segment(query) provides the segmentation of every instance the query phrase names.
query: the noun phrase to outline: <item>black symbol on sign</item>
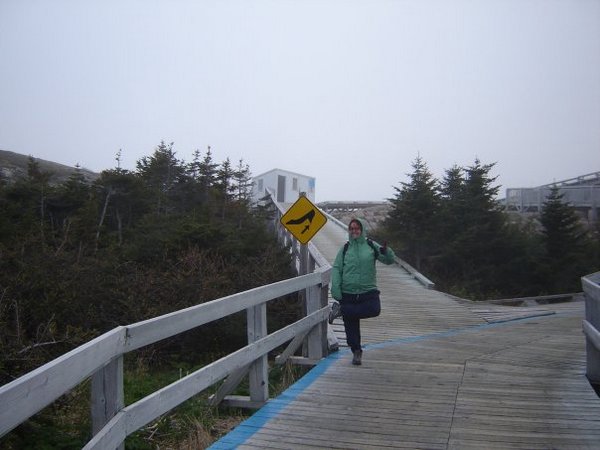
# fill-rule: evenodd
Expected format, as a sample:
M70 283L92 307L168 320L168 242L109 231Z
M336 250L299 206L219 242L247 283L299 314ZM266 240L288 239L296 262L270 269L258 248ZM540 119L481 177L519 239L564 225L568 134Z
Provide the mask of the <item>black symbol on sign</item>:
M300 234L302 234L308 230L313 219L314 219L316 212L313 208L311 210L301 217L296 219L292 219L286 222L286 225L298 225L308 221L308 225L307 223L305 227Z

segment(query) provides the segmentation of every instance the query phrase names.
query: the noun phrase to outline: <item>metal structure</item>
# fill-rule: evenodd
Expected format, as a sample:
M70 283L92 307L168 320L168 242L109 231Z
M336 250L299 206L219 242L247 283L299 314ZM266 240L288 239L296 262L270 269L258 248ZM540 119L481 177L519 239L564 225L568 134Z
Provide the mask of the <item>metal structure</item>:
M378 206L383 206L387 204L387 202L369 201L326 201L318 204L319 208L328 213L337 212L350 212L371 207Z
M569 204L587 218L590 222L594 222L598 221L598 211L600 207L600 172L595 172L574 178L548 184L532 188L507 188L504 203L507 211L515 211L523 213L537 213L541 212L544 203L550 194L553 188L559 188L559 193L563 195L563 200Z

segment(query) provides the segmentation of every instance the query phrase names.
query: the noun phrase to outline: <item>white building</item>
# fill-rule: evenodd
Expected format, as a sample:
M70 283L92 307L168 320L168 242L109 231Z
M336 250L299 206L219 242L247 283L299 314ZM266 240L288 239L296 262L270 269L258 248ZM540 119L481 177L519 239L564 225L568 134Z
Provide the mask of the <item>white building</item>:
M253 177L253 200L256 202L265 196L269 191L274 193L276 201L280 202L291 203L295 202L298 198L300 193L304 192L307 198L313 202L315 201L315 178L284 170L278 169L273 169L260 175Z

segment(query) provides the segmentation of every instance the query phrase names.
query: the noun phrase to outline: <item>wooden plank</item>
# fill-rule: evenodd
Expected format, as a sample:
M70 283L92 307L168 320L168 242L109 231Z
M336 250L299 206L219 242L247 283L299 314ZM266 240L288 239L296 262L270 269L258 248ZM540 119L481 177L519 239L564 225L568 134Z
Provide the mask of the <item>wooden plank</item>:
M209 397L209 403L211 406L215 406L221 403L225 397L231 393L235 389L248 373L250 366L248 365L228 375L227 377L215 394Z
M95 434L106 425L109 421L124 405L124 391L123 356L121 355L114 359L103 368L95 372L92 377L91 388L91 405L92 427L92 434Z
M365 350L362 367L351 366L349 352L340 353L326 371L276 413L255 413L266 423L238 447L247 449L270 448L455 448L593 448L600 440L600 401L583 374L585 356L580 314L546 316L497 326L471 327L452 333L405 341Z
M258 409L265 405L269 401L258 401L252 400L250 396L228 395L223 400L221 404L223 406L234 408L253 409Z
M275 358L275 363L278 365L283 365L296 351L301 345L309 330L301 333L295 336L291 342L282 353Z
M267 401L269 397L268 366L267 353L252 362L249 369L249 378L250 398L252 402L263 403ZM255 306L247 310L247 331L248 345L265 338L268 334L267 329L267 314L266 303Z
M315 326L309 333L307 337L307 349L308 353L307 355L309 359L320 360L324 355L323 349L324 351L323 343L326 339L323 333L324 329L319 326ZM315 286L311 286L306 289L306 316L322 308L321 303L321 291L320 286L316 285Z

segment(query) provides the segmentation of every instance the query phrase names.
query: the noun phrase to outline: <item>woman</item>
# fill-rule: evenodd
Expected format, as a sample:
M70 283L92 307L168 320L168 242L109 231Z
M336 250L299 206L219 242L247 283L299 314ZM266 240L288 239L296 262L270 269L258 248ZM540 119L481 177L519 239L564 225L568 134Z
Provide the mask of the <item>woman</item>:
M343 319L347 342L353 353L352 365L362 365L362 353L360 327L360 319L379 316L380 306L379 292L376 285L376 270L375 265L376 259L387 265L394 263L395 257L394 252L385 244L381 247L366 237L366 233L362 221L353 218L348 225L349 240L338 252L333 266L331 284L331 291L332 297L340 302L339 309L335 303L330 318L330 324L335 317L341 315Z

